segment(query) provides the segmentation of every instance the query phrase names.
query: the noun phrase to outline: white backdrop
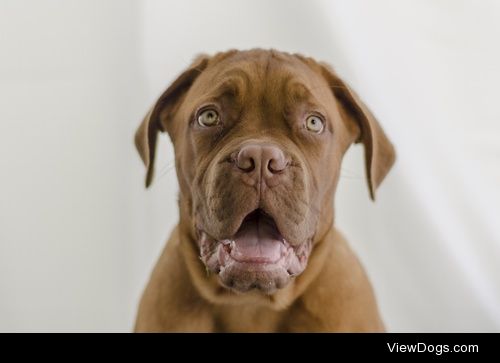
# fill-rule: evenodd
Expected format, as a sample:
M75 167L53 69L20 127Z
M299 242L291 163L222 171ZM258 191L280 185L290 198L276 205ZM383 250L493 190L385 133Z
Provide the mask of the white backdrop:
M500 110L497 105L500 56L500 3L493 1L352 0L348 1L291 0L133 1L116 0L44 1L0 0L0 331L128 331L132 327L137 301L157 256L177 219L176 200L177 187L171 149L166 136L161 139L156 181L148 192L143 189L144 170L131 142L136 127L153 100L198 52L212 53L230 48L270 47L305 54L330 62L370 105L398 149L398 163L380 189L376 204L369 201L364 179L361 147L354 147L346 157L336 201L337 223L361 258L373 282L388 329L392 331L500 331L500 172Z

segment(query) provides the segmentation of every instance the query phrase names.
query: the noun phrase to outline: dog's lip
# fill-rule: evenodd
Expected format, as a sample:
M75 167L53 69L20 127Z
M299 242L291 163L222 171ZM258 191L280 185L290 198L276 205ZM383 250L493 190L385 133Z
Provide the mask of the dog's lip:
M277 264L284 260L291 251L291 246L285 239L273 241L276 253L269 255L262 254L258 255L245 255L237 245L237 241L227 239L221 241L222 247L219 251L219 258L222 262L226 259L230 259L237 263L246 264Z

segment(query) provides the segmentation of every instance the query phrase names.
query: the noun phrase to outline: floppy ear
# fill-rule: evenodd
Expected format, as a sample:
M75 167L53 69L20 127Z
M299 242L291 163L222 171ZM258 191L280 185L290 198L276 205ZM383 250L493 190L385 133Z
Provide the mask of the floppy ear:
M144 118L135 135L135 145L147 169L145 184L147 188L151 183L154 172L154 165L157 137L159 131L165 131L160 120L160 113L166 117L168 122L177 108L179 102L191 86L197 77L206 67L208 63L208 56L200 56L194 61L192 65L179 76L162 94Z
M375 192L391 168L395 161L396 156L394 148L376 119L371 112L352 89L333 72L328 66L322 65L325 78L329 81L330 86L335 96L343 110L342 114L356 122L360 129L360 138L355 142L363 142L365 151L365 166L371 200L375 200Z

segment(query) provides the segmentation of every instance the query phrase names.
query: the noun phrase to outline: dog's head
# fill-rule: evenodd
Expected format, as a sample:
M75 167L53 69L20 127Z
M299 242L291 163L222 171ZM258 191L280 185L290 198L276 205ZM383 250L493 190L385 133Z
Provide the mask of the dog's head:
M351 144L358 141L364 143L368 184L371 197L393 164L395 156L392 146L378 123L353 91L326 66L304 57L274 51L252 50L221 53L211 57L201 56L162 94L144 120L136 134L136 145L147 168L146 187L151 183L158 131L167 131L174 145L180 190L181 223L196 242L201 258L207 269L217 274L224 286L242 292L255 288L269 294L284 286L306 268L312 247L331 227L333 220L333 196L337 185L342 157Z

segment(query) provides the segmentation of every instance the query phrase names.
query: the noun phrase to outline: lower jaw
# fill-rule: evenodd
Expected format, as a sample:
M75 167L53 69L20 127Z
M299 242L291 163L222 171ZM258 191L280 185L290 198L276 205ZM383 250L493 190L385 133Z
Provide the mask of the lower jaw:
M303 272L307 264L308 258L312 248L312 239L309 239L305 242L297 247L292 248L287 244L289 247L288 251L282 255L280 259L274 262L260 262L239 260L231 256L231 249L227 250L227 243L222 242L211 241L207 235L203 233L200 242L201 259L207 269L217 275L222 286L234 292L243 293L253 290L262 293L266 295L270 295L287 286L293 278Z
M288 271L282 266L275 264L257 264L245 263L234 261L234 262L220 268L219 275L220 282L226 287L234 291L243 293L252 290L257 290L265 294L272 294L278 290L283 288L291 281L292 277Z
M306 267L311 243L307 242L304 248L308 252L299 259L289 255L274 263L266 263L244 262L229 258L226 254L224 258L220 258L220 253L216 270L220 281L223 286L233 291L243 293L253 290L255 290L265 294L270 295L287 286L295 277L303 272ZM225 263L220 263L222 259Z

